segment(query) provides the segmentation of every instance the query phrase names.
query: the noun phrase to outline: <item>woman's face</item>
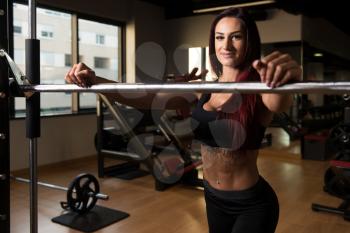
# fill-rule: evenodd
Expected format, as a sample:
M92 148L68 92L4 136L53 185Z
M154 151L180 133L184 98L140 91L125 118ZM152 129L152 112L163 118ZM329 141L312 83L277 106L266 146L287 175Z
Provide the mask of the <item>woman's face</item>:
M236 67L242 63L245 56L245 50L246 34L239 19L232 17L225 17L220 20L217 24L215 30L215 50L218 61L222 64L222 66Z

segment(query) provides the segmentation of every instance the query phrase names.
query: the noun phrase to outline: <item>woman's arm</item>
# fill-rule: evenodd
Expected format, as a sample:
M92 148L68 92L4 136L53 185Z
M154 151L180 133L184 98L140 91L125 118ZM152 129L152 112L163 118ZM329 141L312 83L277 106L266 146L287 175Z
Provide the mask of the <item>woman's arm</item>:
M197 96L193 93L140 93L120 93L116 92L114 93L103 93L107 98L113 102L116 101L120 103L140 109L176 109L185 107L190 105L197 100ZM92 85L106 83L116 83L115 81L109 80L95 75L95 72L83 63L79 63L74 65L68 72L65 77L66 82L79 85L77 86L85 87L89 87ZM199 77L192 73L188 75L194 75L194 77Z
M287 83L292 82L300 81L302 72L301 68L294 59L293 60L289 54L283 54L279 52L274 52L269 55L259 60L254 61L253 66L258 72L260 76L262 82L265 82L267 86L272 88L281 86ZM285 111L289 109L291 105L293 100L292 95L288 94L262 94L262 101L265 106L272 112L281 112Z

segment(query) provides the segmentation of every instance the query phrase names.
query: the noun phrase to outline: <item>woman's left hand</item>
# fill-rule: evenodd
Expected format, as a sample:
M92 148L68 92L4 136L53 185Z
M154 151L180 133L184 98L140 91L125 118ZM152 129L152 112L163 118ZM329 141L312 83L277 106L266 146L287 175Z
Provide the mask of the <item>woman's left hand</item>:
M278 87L292 81L301 81L301 76L302 72L301 68L295 60L293 60L289 54L284 54L280 52L276 51L264 57L259 60L255 60L252 65L256 69L260 76L262 82L266 83L267 86L272 87Z
M190 73L187 73L181 76L178 76L174 78L175 82L188 82L196 80L200 80L205 79L206 74L208 73L208 70L202 70L200 74L198 75L196 75L198 68L194 67Z

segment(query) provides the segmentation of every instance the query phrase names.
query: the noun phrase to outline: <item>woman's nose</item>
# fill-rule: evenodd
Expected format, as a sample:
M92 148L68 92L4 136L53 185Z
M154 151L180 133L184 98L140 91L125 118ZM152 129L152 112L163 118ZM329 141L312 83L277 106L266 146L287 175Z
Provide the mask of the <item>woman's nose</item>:
M224 48L227 50L232 50L233 44L232 46L232 41L229 39L225 39L224 44Z

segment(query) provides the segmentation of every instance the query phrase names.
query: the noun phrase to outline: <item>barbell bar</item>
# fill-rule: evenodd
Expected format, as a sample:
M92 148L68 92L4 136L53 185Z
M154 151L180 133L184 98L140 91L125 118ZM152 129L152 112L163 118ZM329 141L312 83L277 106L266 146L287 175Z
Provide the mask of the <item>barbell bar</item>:
M37 183L40 187L41 186L53 189L64 191L68 192L68 188L66 187L56 185L38 181ZM92 192L87 194L91 197L96 197L97 199L104 200L108 200L109 198L109 196L105 194L99 193L94 193ZM11 179L21 182L26 183L31 183L29 179L22 178L20 177L16 177L12 175L11 174ZM74 189L73 192L75 192Z
M227 82L223 83L211 82L194 82L190 83L177 83L155 84L133 83L98 84L92 86L87 88L78 86L74 84L60 84L28 85L19 85L19 88L24 92L81 92L104 93L111 93L115 92L122 93L141 93L139 92L156 93L160 92L167 93L190 93L194 92L205 93L236 93L234 92L243 93L281 93L279 94L288 93L301 93L305 94L309 93L328 94L330 93L335 94L341 94L350 93L350 82L300 82L291 84L287 84L280 87L272 88L263 83L257 82Z

